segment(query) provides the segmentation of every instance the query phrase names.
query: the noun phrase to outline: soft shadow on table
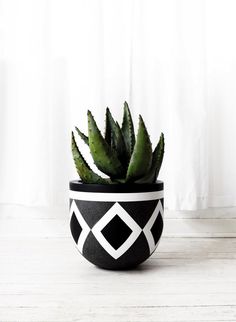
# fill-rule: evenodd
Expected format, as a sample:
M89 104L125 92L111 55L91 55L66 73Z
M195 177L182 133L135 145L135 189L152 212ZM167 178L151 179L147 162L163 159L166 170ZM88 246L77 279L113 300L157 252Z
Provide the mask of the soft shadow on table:
M102 270L108 272L114 273L115 272L120 274L124 274L128 273L131 274L140 273L144 272L157 270L162 269L163 269L163 266L161 266L157 263L156 265L152 265L154 264L150 262L150 259L148 259L148 260L141 264L137 266L124 269L120 269L116 270L105 269L101 267L96 266L96 269Z

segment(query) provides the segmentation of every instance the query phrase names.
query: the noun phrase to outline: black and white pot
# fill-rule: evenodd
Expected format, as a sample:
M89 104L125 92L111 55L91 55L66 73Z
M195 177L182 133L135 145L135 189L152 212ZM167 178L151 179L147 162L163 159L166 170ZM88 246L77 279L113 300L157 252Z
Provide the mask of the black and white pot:
M134 267L146 260L155 251L161 236L163 229L163 182L158 181L154 184L109 185L84 184L79 181L70 181L70 226L72 235L79 251L88 261L100 267L108 269L126 269Z

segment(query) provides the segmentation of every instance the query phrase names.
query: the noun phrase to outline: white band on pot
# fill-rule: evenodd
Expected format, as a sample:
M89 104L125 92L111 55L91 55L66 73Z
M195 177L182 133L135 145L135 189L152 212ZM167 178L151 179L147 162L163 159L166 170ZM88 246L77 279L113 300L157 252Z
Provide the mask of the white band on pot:
M111 201L115 202L136 201L142 201L155 200L163 198L164 196L163 190L161 191L144 192L124 193L103 193L78 191L74 191L70 190L69 195L71 199L79 200L92 201Z

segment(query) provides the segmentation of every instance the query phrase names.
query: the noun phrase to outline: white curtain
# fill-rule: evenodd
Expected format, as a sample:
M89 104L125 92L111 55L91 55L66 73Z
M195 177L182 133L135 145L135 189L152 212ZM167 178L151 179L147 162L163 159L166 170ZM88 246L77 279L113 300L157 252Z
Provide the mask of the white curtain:
M160 177L165 183L165 200L167 208L191 210L210 207L236 206L236 147L236 43L235 39L236 21L235 17L236 5L235 0L118 0L90 1L68 0L1 0L0 8L0 202L36 206L61 206L67 204L68 180L78 178L70 155L70 131L75 124L86 132L86 110L90 108L102 128L103 124L105 107L109 106L115 116L121 120L123 101L128 100L136 123L139 112L143 115L155 146L161 131L166 135L166 153ZM86 147L80 142L83 152L89 157Z

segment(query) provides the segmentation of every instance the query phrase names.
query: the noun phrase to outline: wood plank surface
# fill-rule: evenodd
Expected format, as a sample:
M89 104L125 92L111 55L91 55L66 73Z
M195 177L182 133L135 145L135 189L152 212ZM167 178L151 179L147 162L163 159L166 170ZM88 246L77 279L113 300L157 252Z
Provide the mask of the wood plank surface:
M87 262L77 251L70 236L67 214L57 216L53 213L49 214L42 209L32 209L21 207L14 207L14 213L13 208L1 209L0 214L0 322L69 322L73 321L100 322L152 322L209 321L214 322L227 321L236 322L236 238L208 238L164 237L161 241L158 249L148 261L135 270L129 271L109 271L100 269Z

